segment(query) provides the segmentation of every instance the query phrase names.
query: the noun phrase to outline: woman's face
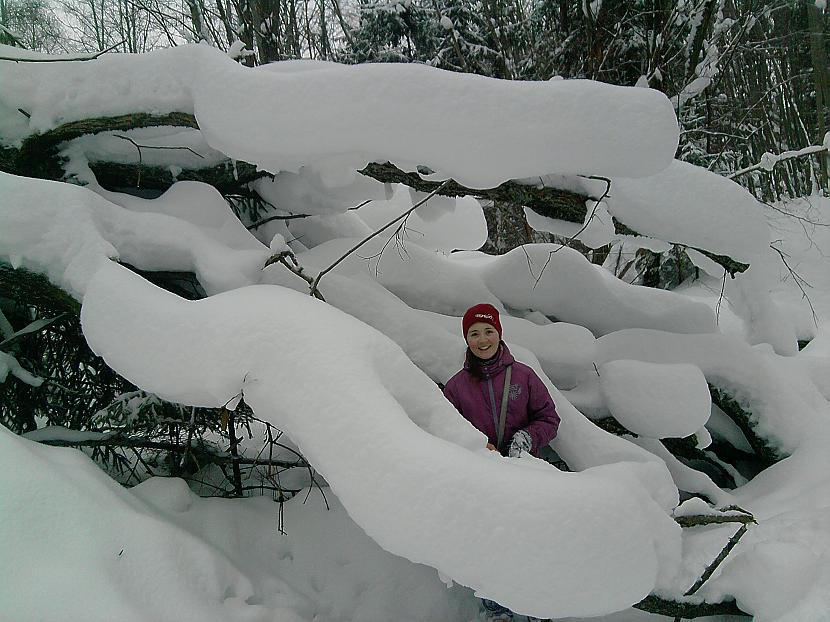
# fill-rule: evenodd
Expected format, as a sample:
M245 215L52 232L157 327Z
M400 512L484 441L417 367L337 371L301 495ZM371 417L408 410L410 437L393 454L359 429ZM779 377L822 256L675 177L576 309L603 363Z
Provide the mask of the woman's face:
M486 360L492 358L498 350L500 339L499 335L495 328L491 325L483 322L477 322L470 326L467 332L466 339L468 345L473 354L478 357Z

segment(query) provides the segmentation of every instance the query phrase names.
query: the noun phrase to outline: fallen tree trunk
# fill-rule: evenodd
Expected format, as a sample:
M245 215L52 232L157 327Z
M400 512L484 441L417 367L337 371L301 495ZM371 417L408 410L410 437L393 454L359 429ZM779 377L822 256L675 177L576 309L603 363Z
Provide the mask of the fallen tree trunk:
M232 193L253 180L269 175L252 164L240 161L234 162L229 160L216 166L197 169L183 169L174 177L169 167L153 166L146 166L138 164L124 164L109 162L90 162L89 166L101 187L115 191L125 188L139 188L165 191L177 181L197 181L213 186L223 193Z
M750 617L752 616L740 609L734 600L717 603L692 603L675 601L661 598L654 595L650 595L632 607L651 613L673 617L679 620L718 615L734 615Z
M514 181L508 181L494 188L480 189L465 187L452 180L439 194L453 197L462 196L473 196L481 200L486 200L511 205L516 209L528 208L543 216L582 225L588 216L588 201L597 202L599 198L562 189L540 186L521 184ZM384 183L401 183L421 192L432 192L443 182L424 180L418 172L405 172L390 163L385 163L371 163L358 172ZM731 275L746 271L749 265L737 261L727 256L716 254L700 248L688 247L698 251L722 267ZM614 218L615 233L635 237L644 237L639 233ZM685 249L687 245L678 244Z
M0 147L0 170L14 174L53 180L60 179L65 175L56 149L60 144L88 134L163 126L199 128L196 118L191 113L172 112L161 115L136 113L112 117L103 117L70 122L43 133L29 136L19 148ZM512 206L518 210L527 207L540 215L582 225L588 217L588 203L599 201L601 197L593 197L569 190L508 181L494 188L484 189L468 188L450 179L439 192L445 196L471 196ZM126 165L100 161L91 165L103 187L134 187L141 179L143 187L163 190L179 179L203 181L224 190L241 187L265 173L248 163L229 160L228 164L183 171L175 177L165 167L146 167L140 164ZM360 173L384 183L400 183L424 193L433 192L445 182L425 180L418 172L406 172L388 162L368 164ZM714 254L704 249L691 247L710 258L732 275L745 271L749 266L726 256ZM638 237L640 233L614 219L616 234Z
M713 473L708 473L713 480L720 479L714 483L720 487L731 488L736 488L736 483L732 475L720 464L707 455L704 451L698 448L696 440L692 437L684 438L663 438L659 440L669 452L679 460L689 463L699 463L705 465L706 469L696 468L695 464L689 464L690 468L704 472L709 468ZM629 430L611 416L600 419L590 420L596 425L607 432L619 436L630 436L636 438L638 435Z
M752 448L756 459L766 468L784 458L777 449L765 439L758 435L751 420L751 413L746 411L727 390L709 383L709 387L713 403L717 406L738 426Z

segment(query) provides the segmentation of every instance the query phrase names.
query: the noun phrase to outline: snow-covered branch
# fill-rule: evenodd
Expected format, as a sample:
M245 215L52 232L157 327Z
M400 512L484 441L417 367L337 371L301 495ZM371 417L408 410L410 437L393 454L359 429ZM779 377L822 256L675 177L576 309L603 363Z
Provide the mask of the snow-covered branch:
M827 144L806 147L799 150L791 150L783 152L779 154L774 154L767 152L762 155L761 160L757 163L739 170L727 175L730 180L757 170L763 170L770 173L777 164L787 160L821 154L825 154L829 151Z
M32 374L23 368L14 356L5 352L0 351L0 383L5 381L10 373L21 381L33 387L38 387L42 385L45 380Z
M49 56L27 55L24 53L14 56L0 56L0 61L8 61L18 63L51 63L88 61L97 59L103 55L110 52L123 45L126 42L123 40L105 49L93 54L74 56Z

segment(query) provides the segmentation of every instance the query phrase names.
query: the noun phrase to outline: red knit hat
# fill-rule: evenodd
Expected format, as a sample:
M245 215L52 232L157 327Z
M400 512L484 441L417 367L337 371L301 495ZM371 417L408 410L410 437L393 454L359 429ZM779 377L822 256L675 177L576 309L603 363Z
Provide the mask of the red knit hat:
M463 334L466 340L467 333L470 327L475 323L482 322L493 326L498 333L500 338L502 337L502 327L500 322L499 313L495 307L486 303L481 303L469 308L464 314L462 322Z

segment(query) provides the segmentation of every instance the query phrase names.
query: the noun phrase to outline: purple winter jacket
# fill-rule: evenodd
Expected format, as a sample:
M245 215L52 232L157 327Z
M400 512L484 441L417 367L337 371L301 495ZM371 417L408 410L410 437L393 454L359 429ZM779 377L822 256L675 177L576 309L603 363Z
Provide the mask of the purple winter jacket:
M536 456L541 448L549 443L557 434L560 420L549 392L532 368L515 360L503 341L495 359L484 367L485 378L478 380L469 370L469 360L465 362L464 369L456 373L447 383L444 389L444 395L466 419L487 436L490 444L497 445L497 428L503 393L506 367L512 363L511 379L503 442L499 450L506 454L514 434L520 430L528 431L533 442L531 453Z

